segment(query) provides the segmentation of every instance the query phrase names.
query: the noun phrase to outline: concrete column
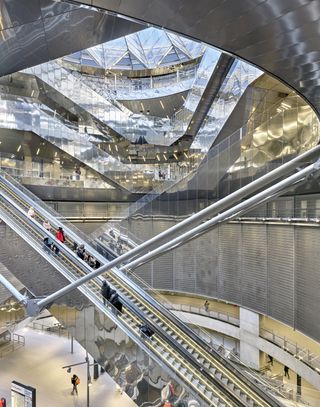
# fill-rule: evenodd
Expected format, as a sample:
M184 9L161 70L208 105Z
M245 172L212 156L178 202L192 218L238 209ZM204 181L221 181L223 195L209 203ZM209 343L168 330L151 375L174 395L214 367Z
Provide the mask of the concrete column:
M259 360L259 350L258 346L259 332L259 314L253 312L246 309L240 308L240 357L241 361L250 367L254 369L259 369L260 365Z
M27 172L32 171L32 157L28 155L25 155L24 158L24 173L27 174Z
M59 163L55 161L54 161L52 165L51 176L52 178L56 179L60 179L60 175L61 171L60 167L60 163Z

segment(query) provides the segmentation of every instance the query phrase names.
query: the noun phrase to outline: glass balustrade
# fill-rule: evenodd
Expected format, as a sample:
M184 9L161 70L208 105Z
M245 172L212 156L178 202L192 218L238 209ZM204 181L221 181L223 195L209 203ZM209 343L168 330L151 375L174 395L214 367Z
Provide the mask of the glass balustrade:
M83 73L79 74L76 70L71 72L78 78L82 77L85 83L108 100L109 98L121 100L136 100L152 98L157 98L167 96L186 91L190 89L194 81L198 66L194 66L190 68L178 70L174 73L158 76L151 76L147 78L133 78L133 79L118 74L110 74L106 76L100 76L97 74L92 75ZM62 60L60 64L64 65Z

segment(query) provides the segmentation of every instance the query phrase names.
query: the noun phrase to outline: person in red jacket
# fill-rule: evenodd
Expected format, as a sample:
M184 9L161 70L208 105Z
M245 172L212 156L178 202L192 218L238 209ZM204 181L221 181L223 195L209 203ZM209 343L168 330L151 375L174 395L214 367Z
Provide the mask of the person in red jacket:
M65 237L64 232L62 227L59 227L57 232L56 233L56 237L60 242L65 243L65 239L66 241Z
M1 398L0 401L0 407L6 407L6 399L5 398Z

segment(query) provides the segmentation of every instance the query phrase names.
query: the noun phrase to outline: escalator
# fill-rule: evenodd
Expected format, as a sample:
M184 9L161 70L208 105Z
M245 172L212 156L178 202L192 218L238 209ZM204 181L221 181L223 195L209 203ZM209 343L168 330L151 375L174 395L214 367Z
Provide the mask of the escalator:
M231 365L229 361L217 353L205 343L200 340L196 334L117 269L113 269L104 275L111 286L119 291L123 304L122 313L116 313L111 304L105 307L100 293L102 278L98 277L78 288L88 299L111 319L156 361L165 366L170 373L176 376L182 386L188 389L203 405L223 407L227 406L264 407L282 405L278 401L253 384ZM71 282L76 280L92 271L88 264L80 259L71 249L75 240L78 244L85 243L88 251L103 265L107 261L93 249L67 225L39 204L39 200L18 184L13 185L6 177L0 175L0 217L16 232ZM41 226L44 219L48 219L54 228L63 227L68 237L67 246L55 241L60 251L59 255L43 250L43 237L49 233ZM148 324L155 332L151 340L140 339L139 325ZM30 219L26 214L31 205L35 207L36 219Z

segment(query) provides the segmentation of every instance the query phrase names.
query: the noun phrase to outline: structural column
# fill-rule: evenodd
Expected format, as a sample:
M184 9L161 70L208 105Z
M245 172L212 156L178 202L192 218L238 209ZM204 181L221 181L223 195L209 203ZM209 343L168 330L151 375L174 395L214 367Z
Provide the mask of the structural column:
M258 346L259 334L259 314L240 307L240 358L243 363L250 367L254 369L259 369L260 366L259 361L259 350Z

